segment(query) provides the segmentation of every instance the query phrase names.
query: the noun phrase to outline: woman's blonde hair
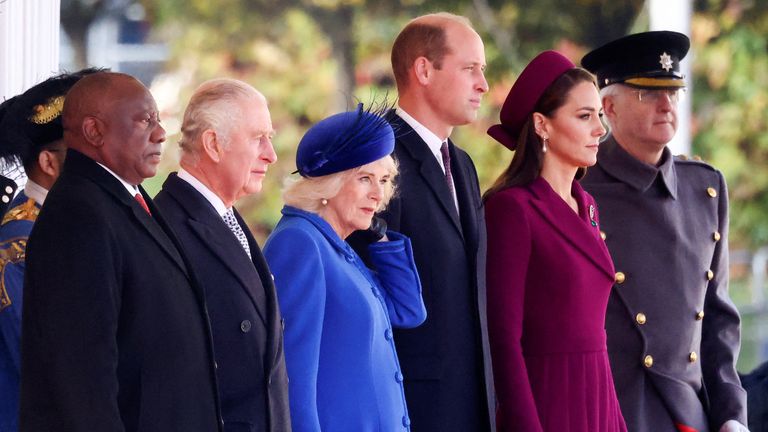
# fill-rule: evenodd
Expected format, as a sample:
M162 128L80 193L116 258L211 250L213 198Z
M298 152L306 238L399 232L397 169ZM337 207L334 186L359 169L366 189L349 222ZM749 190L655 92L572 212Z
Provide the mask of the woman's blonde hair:
M285 182L282 196L285 204L313 213L320 214L324 206L323 200L332 200L339 192L345 183L350 180L360 171L367 166L382 163L386 164L390 175L390 180L386 185L383 197L376 212L383 211L396 192L395 179L399 170L396 162L390 155L365 165L328 175L316 177L288 177Z

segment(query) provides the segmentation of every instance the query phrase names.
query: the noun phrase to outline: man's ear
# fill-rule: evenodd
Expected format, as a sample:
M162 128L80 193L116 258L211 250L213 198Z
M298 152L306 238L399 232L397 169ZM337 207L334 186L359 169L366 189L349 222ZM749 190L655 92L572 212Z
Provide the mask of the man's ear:
M41 171L45 174L55 179L59 176L62 165L57 155L54 151L48 150L42 150L38 155L38 166ZM66 149L61 149L62 152L66 151Z
M105 124L99 119L92 116L86 116L83 120L81 129L84 139L91 145L97 148L103 146L104 142L103 135L104 137Z
M221 161L223 150L221 139L214 129L207 129L200 135L202 149L203 153L207 155L209 159L217 163Z
M417 58L414 62L412 69L414 73L416 79L419 84L424 85L428 84L432 75L434 68L433 64L426 57L422 56Z
M604 115L610 119L616 116L616 107L613 96L607 95L602 98L602 102L603 110Z

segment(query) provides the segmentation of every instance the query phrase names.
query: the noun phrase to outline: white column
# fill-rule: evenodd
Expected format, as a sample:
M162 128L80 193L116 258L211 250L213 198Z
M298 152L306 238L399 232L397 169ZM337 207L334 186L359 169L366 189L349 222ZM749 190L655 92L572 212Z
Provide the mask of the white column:
M30 87L59 72L60 0L0 0L0 101L18 94Z
M648 0L650 23L650 30L665 30L676 31L690 36L691 32L692 6L692 0ZM668 144L673 154L690 154L692 141L691 132L691 101L693 93L693 82L691 72L692 57L696 54L691 50L681 64L681 71L686 76L687 93L680 103L678 109L678 127L676 135L672 141Z

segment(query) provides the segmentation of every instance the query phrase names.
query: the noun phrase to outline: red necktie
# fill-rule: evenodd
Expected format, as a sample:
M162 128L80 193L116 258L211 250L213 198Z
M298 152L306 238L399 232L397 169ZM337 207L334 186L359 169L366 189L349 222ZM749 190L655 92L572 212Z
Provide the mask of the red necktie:
M147 213L151 216L151 213L146 202L140 193L137 192L134 198Z

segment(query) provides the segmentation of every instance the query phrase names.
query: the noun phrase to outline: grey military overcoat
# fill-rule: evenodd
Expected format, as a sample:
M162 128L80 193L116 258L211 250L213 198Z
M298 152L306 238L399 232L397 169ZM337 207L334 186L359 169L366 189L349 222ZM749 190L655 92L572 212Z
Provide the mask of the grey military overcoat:
M726 420L735 419L746 425L746 395L740 385L735 366L740 344L740 318L728 294L728 202L726 185L722 174L705 163L675 157L665 148L659 167L650 166L635 159L609 136L599 150L597 163L582 181L584 188L596 199L601 215L601 226L617 272L606 316L609 355L619 401L629 430L637 432L658 432L683 430L716 431Z

